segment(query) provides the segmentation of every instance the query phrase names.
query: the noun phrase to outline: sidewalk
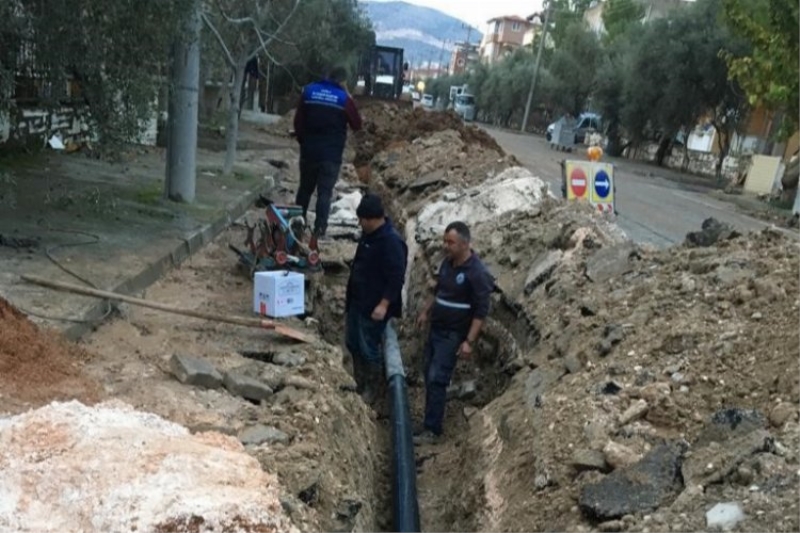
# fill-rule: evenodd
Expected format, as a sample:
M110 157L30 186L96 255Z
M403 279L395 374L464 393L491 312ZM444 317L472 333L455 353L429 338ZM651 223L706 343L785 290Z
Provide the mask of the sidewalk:
M123 162L112 163L90 158L81 153L67 154L50 152L0 160L0 295L44 326L54 327L73 339L90 330L111 311L109 306L101 300L49 290L22 282L20 274L31 274L77 284L88 282L100 289L130 294L139 293L170 269L184 261L245 212L257 196L296 172L294 143L287 139L271 138L252 125L243 123L234 176L224 177L220 174L225 152L202 149L198 151L197 201L190 205L175 204L161 199L165 162L163 148L133 148L122 157ZM288 163L283 171L269 161Z

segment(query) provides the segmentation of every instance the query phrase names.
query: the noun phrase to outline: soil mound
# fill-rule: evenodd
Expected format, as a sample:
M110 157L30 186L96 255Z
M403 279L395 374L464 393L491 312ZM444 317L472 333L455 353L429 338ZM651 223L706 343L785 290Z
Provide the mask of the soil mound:
M42 404L54 400L77 399L91 403L98 401L101 397L101 388L82 373L81 365L88 357L87 353L55 334L40 329L6 300L0 297L0 385L4 398L0 406L14 409L22 405L8 405L10 397L17 403Z
M484 131L474 126L468 125L457 115L451 111L444 112L428 111L422 108L410 108L390 102L374 101L360 102L359 105L364 121L364 131L356 136L356 154L354 163L357 167L369 163L375 155L393 145L404 142L410 142L417 138L426 137L434 133L449 130L456 131L462 142L469 146L477 146L497 152L502 157L505 153L496 141Z

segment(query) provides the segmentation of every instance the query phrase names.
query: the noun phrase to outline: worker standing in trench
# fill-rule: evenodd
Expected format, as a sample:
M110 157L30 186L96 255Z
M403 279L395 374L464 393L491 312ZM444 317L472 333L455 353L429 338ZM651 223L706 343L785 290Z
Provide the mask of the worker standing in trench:
M425 412L422 426L415 433L414 444L432 444L437 442L442 435L447 391L459 357L470 357L490 308L490 296L494 286L493 279L485 265L471 249L471 235L467 224L457 221L449 224L444 231L444 247L446 256L440 266L433 298L429 301L417 319L417 324L421 329L429 321L430 327L425 349L424 379L426 390Z
M404 285L408 250L406 244L385 214L380 197L374 194L366 194L358 206L356 212L362 232L355 254L347 285L345 306L346 318L346 345L353 358L354 377L358 392L367 404L372 404L377 398L381 384L385 382L382 342L387 322L393 317L402 317L402 289Z
M352 131L359 131L362 126L362 119L355 103L346 86L347 71L340 66L331 70L327 78L308 85L304 88L294 116L294 131L300 146L300 183L297 193L295 203L303 208L303 216L307 221L307 214L311 198L315 190L317 194L314 229L314 233L319 240L325 237L333 192L342 163L342 155L346 144L348 123Z

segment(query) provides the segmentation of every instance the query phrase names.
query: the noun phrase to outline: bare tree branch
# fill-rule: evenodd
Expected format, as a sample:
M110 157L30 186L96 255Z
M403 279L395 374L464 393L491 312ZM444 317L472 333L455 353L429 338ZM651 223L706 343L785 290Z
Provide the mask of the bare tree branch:
M219 32L207 15L203 12L202 17L204 23L212 32L215 36L217 41L220 45L223 51L226 60L231 68L236 68L236 63L231 53Z
M284 70L291 80L294 88L299 88L303 86L297 81L294 75L286 64L282 64L276 61L270 53L265 51L268 58L273 64L279 67ZM259 73L265 78L267 77L265 72L264 72L259 65Z
M301 3L301 0L295 0L294 4L291 11L283 20L278 27L266 41L263 39L258 27L254 24L256 34L259 40L260 46L255 49L247 58L248 61L257 55L258 51L262 49L267 53L267 48L275 39L292 18Z
M228 15L219 0L215 2L221 16L228 22L232 24L239 24L256 23L252 17L234 18ZM257 6L258 4L258 0L255 0Z

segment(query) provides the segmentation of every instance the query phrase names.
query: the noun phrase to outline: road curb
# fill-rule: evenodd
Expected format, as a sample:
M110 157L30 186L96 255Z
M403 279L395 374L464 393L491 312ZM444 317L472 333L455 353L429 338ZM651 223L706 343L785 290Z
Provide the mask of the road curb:
M228 204L225 208L224 213L212 222L194 231L180 243L168 250L158 259L142 270L124 280L108 290L122 294L129 295L144 290L157 281L168 271L180 265L208 244L234 221L242 216L261 194L267 194L274 186L266 185L262 188L245 192L240 198ZM84 322L72 324L62 331L63 335L72 340L78 340L84 335L96 329L100 324L107 309L105 301L99 299L98 302L78 314L77 319Z

